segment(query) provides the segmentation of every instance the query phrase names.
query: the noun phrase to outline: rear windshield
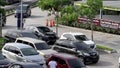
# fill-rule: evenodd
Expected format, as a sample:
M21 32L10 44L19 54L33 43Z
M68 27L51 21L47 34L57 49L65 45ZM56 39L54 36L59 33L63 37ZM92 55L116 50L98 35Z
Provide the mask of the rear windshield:
M49 45L46 43L35 43L35 45L38 51L39 50L43 50L50 49Z
M68 62L69 63L71 68L78 68L85 67L84 63L81 61L79 60L81 59L69 59Z

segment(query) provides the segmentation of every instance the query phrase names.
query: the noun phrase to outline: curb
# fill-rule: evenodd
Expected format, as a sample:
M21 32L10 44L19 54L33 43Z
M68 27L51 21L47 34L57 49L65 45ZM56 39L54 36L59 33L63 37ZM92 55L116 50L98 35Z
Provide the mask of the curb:
M108 54L117 53L117 51L113 49L112 51L100 49L97 48L96 50L99 51L104 52Z

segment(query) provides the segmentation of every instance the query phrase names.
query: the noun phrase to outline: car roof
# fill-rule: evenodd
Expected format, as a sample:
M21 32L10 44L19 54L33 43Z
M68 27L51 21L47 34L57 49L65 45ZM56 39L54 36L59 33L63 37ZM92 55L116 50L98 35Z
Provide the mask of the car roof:
M34 43L46 43L44 41L33 38L27 37L20 37L16 39L27 41Z
M67 32L63 33L63 35L66 34L77 35L85 35L83 33L79 32Z
M32 48L32 47L26 44L18 43L6 43L5 45L13 46L19 49L26 48Z
M77 58L73 55L72 55L64 53L56 53L51 55L58 57L65 59L72 59Z
M29 4L22 4L24 6L29 6ZM21 4L19 5L20 7L21 5Z

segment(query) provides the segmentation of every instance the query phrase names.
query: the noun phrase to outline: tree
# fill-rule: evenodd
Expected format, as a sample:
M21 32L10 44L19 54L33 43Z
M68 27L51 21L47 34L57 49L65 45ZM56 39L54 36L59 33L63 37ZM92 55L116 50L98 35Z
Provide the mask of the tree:
M93 18L95 18L95 17L98 13L100 10L101 8L102 10L103 4L102 0L87 0L86 5L88 6L80 6L80 10L79 8L80 12L79 12L81 16L86 17L90 20L91 24L91 37L93 41ZM82 8L82 9L81 10L81 8Z
M5 10L1 7L4 6L5 6L6 3L2 0L0 0L0 25L1 23L0 28L0 37L2 37L2 14L5 14Z
M58 27L57 29L58 25L58 19L59 15L58 17L59 13L58 12L66 5L72 4L72 0L39 0L38 2L38 6L43 10L47 10L53 13L56 17L57 24L56 28L56 32L58 35Z
M71 26L75 26L75 21L76 23L78 19L77 8L76 10L75 6L69 5L71 6L65 6L61 11L61 16L60 21L63 23L61 24L65 24Z

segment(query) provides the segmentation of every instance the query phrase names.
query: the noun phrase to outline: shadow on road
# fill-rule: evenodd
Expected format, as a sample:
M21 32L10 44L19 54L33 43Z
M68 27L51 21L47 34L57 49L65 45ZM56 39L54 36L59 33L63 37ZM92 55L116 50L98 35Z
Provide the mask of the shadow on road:
M91 66L95 67L93 66L98 67L96 66L100 67L101 65L101 68L107 66L111 66L115 65L111 62L108 62L104 60L105 61L101 60L96 64L88 65L89 66L93 67Z

